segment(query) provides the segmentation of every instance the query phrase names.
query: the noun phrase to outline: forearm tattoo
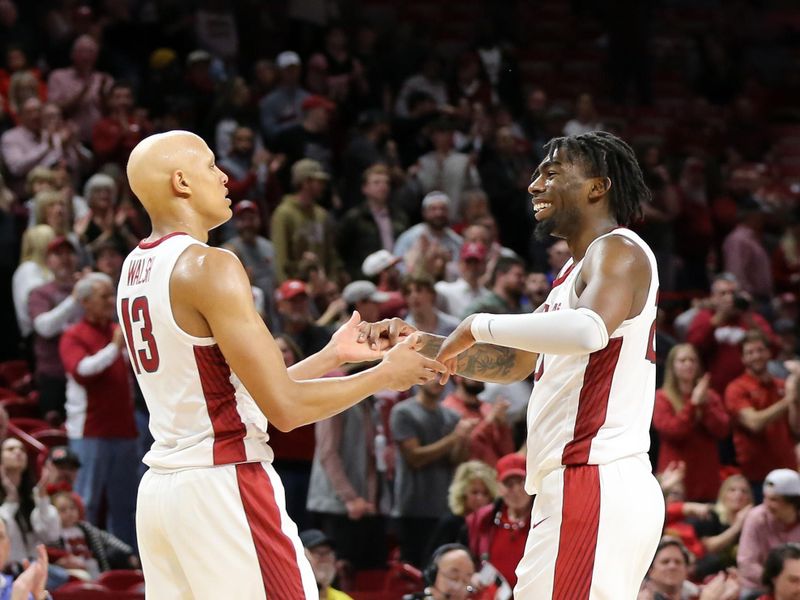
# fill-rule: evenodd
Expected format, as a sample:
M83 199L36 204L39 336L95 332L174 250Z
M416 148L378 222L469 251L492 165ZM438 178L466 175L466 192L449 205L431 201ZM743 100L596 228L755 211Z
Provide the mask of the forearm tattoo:
M504 380L518 365L518 353L515 349L484 343L478 343L459 355L457 365L457 374L466 378L486 381ZM445 339L445 337L424 333L421 335L422 346L418 351L426 357L435 358Z

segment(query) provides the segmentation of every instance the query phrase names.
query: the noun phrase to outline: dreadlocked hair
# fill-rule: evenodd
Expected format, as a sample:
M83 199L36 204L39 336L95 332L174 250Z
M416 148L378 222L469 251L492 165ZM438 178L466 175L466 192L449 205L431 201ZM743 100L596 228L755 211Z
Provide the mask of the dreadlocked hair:
M548 157L552 158L560 148L565 152L568 161L581 163L587 176L609 178L612 184L608 194L610 207L618 224L625 226L631 225L642 217L642 203L651 201L651 193L644 181L642 172L634 152L626 142L612 134L601 131L597 131L571 136L554 138L545 144L544 149Z

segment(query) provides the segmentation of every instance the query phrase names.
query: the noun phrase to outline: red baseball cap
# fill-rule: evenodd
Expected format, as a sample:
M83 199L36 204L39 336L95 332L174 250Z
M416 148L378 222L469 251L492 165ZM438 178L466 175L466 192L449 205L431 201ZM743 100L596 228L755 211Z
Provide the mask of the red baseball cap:
M334 111L336 108L336 104L322 95L312 95L304 99L301 105L302 110L307 111L319 108L323 108L329 111Z
M283 282L278 288L275 295L277 300L289 300L299 295L303 294L308 295L307 286L303 281L295 279L290 279Z
M249 211L253 212L257 214L259 213L257 205L253 202L249 200L242 200L236 204L233 209L233 214L238 215L244 212Z
M513 453L504 456L498 460L496 465L497 479L500 483L504 481L509 477L514 476L520 476L524 478L526 475L526 461L525 457L517 453Z
M46 254L50 254L51 252L55 252L63 248L67 248L74 253L75 249L71 242L67 238L63 236L58 236L51 240L48 244L46 250Z
M467 242L462 245L460 255L461 260L475 259L480 260L484 260L487 254L485 246L479 242Z

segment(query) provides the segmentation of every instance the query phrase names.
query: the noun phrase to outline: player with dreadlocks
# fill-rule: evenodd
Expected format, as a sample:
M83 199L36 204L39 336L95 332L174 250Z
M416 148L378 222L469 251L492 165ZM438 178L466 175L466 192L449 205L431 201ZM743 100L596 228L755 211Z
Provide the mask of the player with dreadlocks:
M664 516L664 500L647 458L655 388L654 342L658 277L655 257L645 242L628 228L650 196L631 147L617 137L602 131L551 140L545 147L547 155L534 174L529 189L532 196L538 236L552 235L566 240L573 255L554 282L548 299L533 315L470 315L441 345L437 357L453 372L470 371L469 378L499 381L508 380L535 367L535 385L528 408L527 471L525 489L536 496L525 553L517 569L518 582L513 596L518 600L634 600L658 544ZM504 365L497 348L508 350Z

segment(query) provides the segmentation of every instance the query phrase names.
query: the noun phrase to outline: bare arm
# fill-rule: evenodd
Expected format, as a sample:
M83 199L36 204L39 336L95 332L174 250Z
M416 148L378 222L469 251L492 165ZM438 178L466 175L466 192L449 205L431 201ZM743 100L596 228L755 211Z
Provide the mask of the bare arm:
M398 446L405 460L412 469L420 469L441 458L450 455L454 448L458 443L460 439L457 433L453 431L435 442L424 446L420 445L419 438L410 438L398 442Z
M501 383L511 383L525 379L534 369L538 358L538 354L499 346L491 344L476 344L458 357L456 374L472 379L486 382ZM417 350L423 355L434 358L445 340L443 336L425 333L420 333L422 346Z
M737 416L739 423L747 429L754 433L760 433L770 423L783 415L791 405L791 400L785 397L774 404L762 410L757 410L751 407L745 408L739 411Z
M332 416L381 389L401 389L430 379L436 374L428 368L435 367L436 363L416 353L411 344L402 344L388 352L379 365L350 376L322 380L294 381L284 365L281 352L254 306L248 278L239 260L228 251L194 246L185 251L173 272L170 289L173 311L195 325L192 329L199 332L204 328L215 338L227 362L251 394L262 412L278 429L285 431Z

